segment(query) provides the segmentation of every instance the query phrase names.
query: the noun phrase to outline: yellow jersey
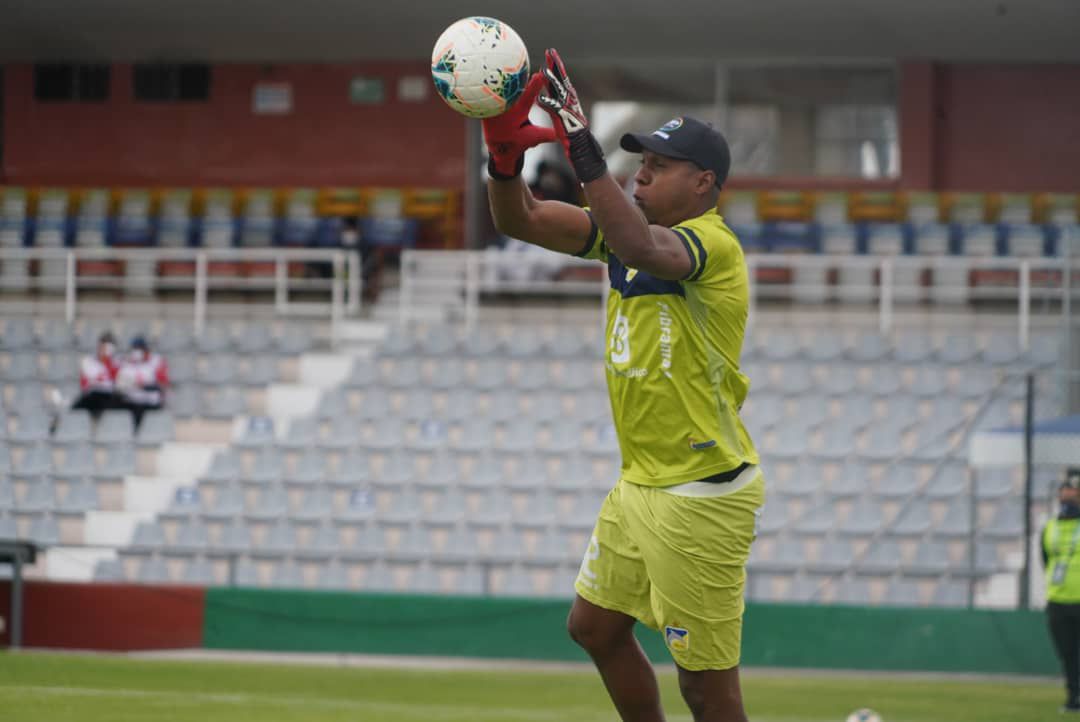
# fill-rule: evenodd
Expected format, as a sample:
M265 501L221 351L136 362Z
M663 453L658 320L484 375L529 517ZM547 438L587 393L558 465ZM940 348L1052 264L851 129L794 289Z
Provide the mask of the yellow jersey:
M683 280L665 280L626 266L611 252L595 222L589 241L579 256L606 261L611 289L607 305L605 366L611 406L622 458L621 479L640 485L669 486L701 479L759 461L755 447L738 414L749 389L749 379L738 370L748 313L748 273L739 242L715 209L674 226L692 261L692 269Z

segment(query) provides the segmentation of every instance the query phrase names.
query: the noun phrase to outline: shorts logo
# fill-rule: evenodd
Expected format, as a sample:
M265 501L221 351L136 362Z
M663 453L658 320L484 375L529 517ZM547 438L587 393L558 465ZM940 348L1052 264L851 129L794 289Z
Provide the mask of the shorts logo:
M665 641L668 647L673 651L684 652L688 650L689 646L689 635L688 630L676 627L665 626Z
M676 130L682 126L684 121L682 117L678 117L670 120L660 127L659 131L663 131L670 132Z

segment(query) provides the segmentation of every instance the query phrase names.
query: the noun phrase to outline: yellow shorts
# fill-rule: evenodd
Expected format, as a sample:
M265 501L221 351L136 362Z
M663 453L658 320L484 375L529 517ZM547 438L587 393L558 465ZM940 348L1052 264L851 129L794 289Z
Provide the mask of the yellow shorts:
M634 617L651 628L663 632L669 652L680 667L692 671L729 669L739 664L744 599L745 569L764 497L764 481L760 469L754 467L749 476L731 483L738 488L721 496L686 496L663 489L620 481L608 495L603 504L575 584L576 593L593 604ZM701 487L702 481L687 485Z

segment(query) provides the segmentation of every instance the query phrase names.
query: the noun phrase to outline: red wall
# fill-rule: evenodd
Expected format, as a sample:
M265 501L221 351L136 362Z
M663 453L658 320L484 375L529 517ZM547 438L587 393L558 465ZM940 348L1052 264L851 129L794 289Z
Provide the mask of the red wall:
M6 66L4 82L4 180L11 184L194 185L371 185L460 187L464 181L465 119L450 111L430 88L426 102L399 102L396 83L402 75L429 75L425 63L370 63L348 65L214 66L209 103L138 103L133 100L130 65L113 65L110 98L105 104L34 102L32 65ZM293 112L286 115L255 115L252 110L253 86L259 81L292 83ZM355 75L383 78L387 102L377 105L352 105L348 96L349 82Z
M202 646L205 599L205 589L175 586L155 587L142 585L57 583L33 581L24 584L24 608L23 647L124 651L129 650L193 648ZM9 644L10 624L10 585L0 582L0 613L8 622L0 639L0 647Z
M1029 191L1080 192L1080 65L997 66L993 65L933 65L929 63L904 63L901 69L900 111L902 187L914 189L987 191Z

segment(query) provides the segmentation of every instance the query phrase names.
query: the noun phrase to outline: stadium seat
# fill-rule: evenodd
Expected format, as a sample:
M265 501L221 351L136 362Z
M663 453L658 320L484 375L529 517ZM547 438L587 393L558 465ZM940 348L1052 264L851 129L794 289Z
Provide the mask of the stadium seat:
M891 575L900 569L902 562L902 551L898 542L892 539L885 538L872 541L867 550L855 563L855 569L857 573L875 575Z
M106 410L102 416L95 430L94 441L100 444L107 444L130 443L134 438L134 426L131 413L125 410Z
M124 568L122 561L118 559L102 559L97 561L94 567L93 578L94 582L124 582L126 579Z
M74 477L91 476L97 472L94 449L86 442L72 445L66 448L61 461L57 466L57 475L63 477Z
M69 411L61 415L56 428L52 436L53 443L64 444L81 444L91 441L91 420L88 412L81 409Z
M155 584L168 583L172 581L168 566L164 559L155 556L142 560L138 567L136 575L136 582L144 584Z
M907 501L905 506L889 530L890 534L901 537L921 537L931 529L933 520L929 503L920 498L914 498Z
M175 428L173 416L167 411L148 411L144 416L137 435L137 442L141 445L159 445L175 439Z

